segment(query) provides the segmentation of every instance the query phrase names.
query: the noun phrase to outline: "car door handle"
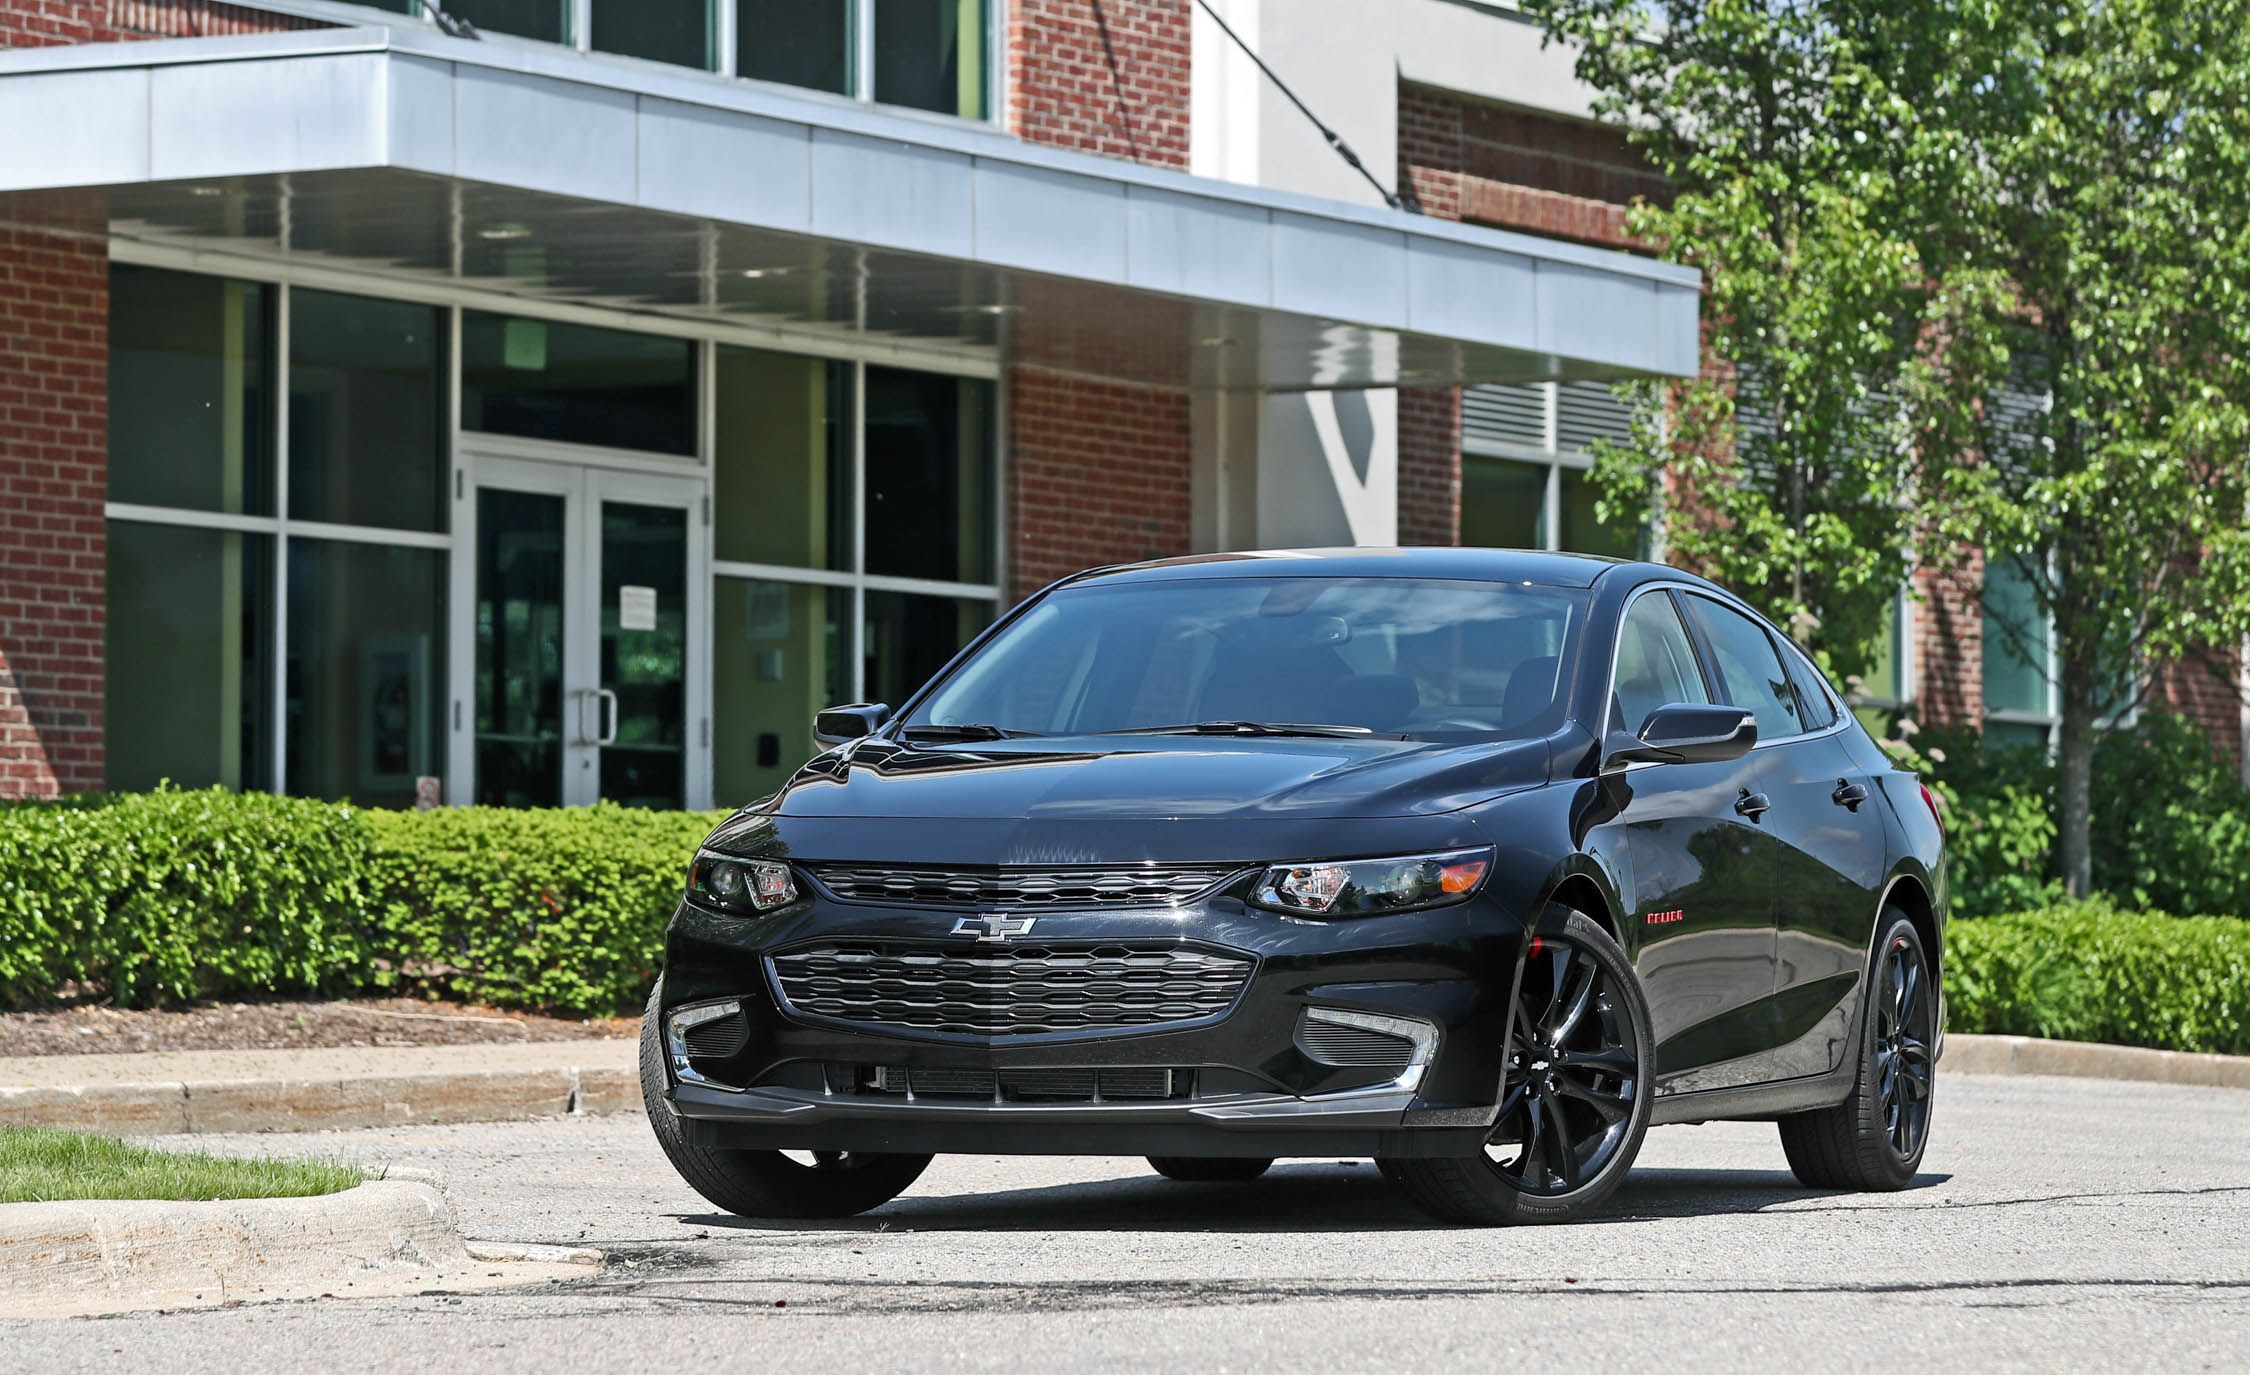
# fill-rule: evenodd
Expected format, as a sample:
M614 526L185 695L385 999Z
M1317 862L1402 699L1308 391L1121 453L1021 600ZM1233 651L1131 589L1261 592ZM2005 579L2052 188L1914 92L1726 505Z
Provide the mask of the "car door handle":
M1840 779L1831 795L1833 802L1856 812L1858 806L1869 798L1869 791L1866 786Z
M1734 805L1734 810L1741 815L1754 820L1771 808L1771 804L1767 795L1761 792L1753 792L1746 788L1741 791Z

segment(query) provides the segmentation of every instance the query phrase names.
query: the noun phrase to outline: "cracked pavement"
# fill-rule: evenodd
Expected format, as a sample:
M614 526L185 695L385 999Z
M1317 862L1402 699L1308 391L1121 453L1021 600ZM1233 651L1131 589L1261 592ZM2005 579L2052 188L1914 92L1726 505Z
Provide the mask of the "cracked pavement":
M1185 1185L1158 1179L1139 1160L941 1157L906 1196L865 1217L830 1223L753 1224L713 1212L673 1176L638 1116L301 1135L181 1138L206 1149L338 1156L439 1171L472 1237L601 1246L613 1261L597 1279L514 1291L266 1304L203 1312L0 1324L0 1369L56 1371L159 1362L168 1373L322 1364L332 1370L602 1368L1323 1370L1537 1363L1544 1372L1637 1364L1674 1370L1767 1366L2030 1370L2085 1363L2169 1372L2250 1367L2250 1092L2050 1078L1940 1077L1938 1118L1922 1178L1906 1193L1866 1197L1804 1191L1788 1176L1773 1127L1755 1122L1654 1129L1635 1172L1601 1217L1574 1226L1482 1231L1428 1224L1366 1162L1294 1161L1247 1185Z

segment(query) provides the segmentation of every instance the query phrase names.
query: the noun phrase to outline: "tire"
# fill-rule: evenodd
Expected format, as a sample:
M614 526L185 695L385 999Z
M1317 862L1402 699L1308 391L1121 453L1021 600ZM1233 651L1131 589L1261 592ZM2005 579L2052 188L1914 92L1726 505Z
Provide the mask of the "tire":
M1897 1191L1912 1181L1926 1149L1934 1099L1936 1024L1939 991L1918 932L1901 910L1886 907L1862 1013L1857 1070L1852 1094L1835 1107L1780 1118L1777 1126L1790 1168L1801 1183L1814 1188L1859 1191Z
M1150 1156L1147 1161L1157 1173L1168 1179L1184 1182L1240 1182L1254 1179L1264 1174L1275 1161L1270 1158L1190 1157Z
M687 1141L681 1119L667 1097L668 1079L658 1030L661 978L646 1004L639 1044L639 1070L646 1113L660 1148L686 1183L715 1207L746 1218L833 1218L860 1214L894 1199L919 1177L933 1158L928 1154L875 1154L856 1152L814 1152L810 1165L780 1151L707 1149Z
M1614 939L1592 918L1573 911L1560 936L1534 943L1513 1013L1494 1145L1474 1156L1424 1159L1403 1157L1377 1161L1384 1175L1403 1188L1419 1207L1441 1220L1478 1225L1553 1223L1574 1220L1600 1206L1621 1185L1645 1137L1654 1098L1654 1047L1649 1006L1625 955Z

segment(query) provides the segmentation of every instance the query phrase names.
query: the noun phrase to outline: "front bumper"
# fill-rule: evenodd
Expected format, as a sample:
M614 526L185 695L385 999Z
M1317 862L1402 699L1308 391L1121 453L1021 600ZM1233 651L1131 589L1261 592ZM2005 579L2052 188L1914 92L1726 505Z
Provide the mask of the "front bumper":
M669 1034L675 1010L740 1006L739 1048L720 1056L691 1056L677 1034L667 1036L668 1091L690 1140L705 1147L958 1153L1243 1156L1468 1154L1478 1149L1494 1120L1508 1009L1527 933L1521 921L1481 897L1456 906L1376 918L1322 922L1290 918L1245 905L1249 876L1185 908L1039 912L1037 944L1065 949L1194 947L1239 956L1252 966L1229 1007L1179 1024L1120 1030L980 1037L847 1022L803 1013L787 999L770 958L828 942L901 942L942 950L961 911L839 901L818 890L771 917L747 921L683 905L670 930L661 1014ZM1168 1070L1160 1097L1016 1102L1003 1088L977 1096L930 1096L883 1086L984 1074L996 1086L1033 1074L1138 1075ZM1410 1064L1339 1064L1301 1033L1315 1022L1383 1029L1416 1043Z

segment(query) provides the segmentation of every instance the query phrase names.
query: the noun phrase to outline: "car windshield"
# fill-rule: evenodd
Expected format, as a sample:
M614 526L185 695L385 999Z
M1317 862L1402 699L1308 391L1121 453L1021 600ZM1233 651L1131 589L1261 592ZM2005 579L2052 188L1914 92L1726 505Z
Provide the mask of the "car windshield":
M996 635L941 685L904 726L907 736L927 740L1179 730L1219 733L1292 733L1278 728L1331 727L1330 734L1368 734L1426 739L1524 738L1552 730L1564 715L1557 688L1562 652L1587 599L1582 590L1530 585L1424 579L1286 576L1093 584L1060 589Z

